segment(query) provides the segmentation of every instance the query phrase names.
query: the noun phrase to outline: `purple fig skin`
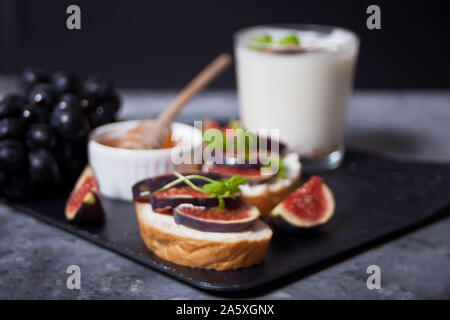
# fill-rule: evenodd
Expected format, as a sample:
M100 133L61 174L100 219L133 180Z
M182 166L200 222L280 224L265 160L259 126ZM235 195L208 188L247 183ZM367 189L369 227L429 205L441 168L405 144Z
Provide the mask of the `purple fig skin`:
M151 204L153 209L165 209L170 210L181 204L191 204L195 206L200 206L209 208L218 206L219 202L217 198L210 196L212 197L198 198L194 197L190 198L176 197L169 197L161 199L158 199L154 197L150 198L149 201ZM234 199L229 197L224 197L225 207L229 208L235 205L241 201L241 195L236 195Z
M71 222L77 224L91 224L100 223L104 220L105 214L103 206L100 197L95 191L91 190L89 191L94 197L95 201L91 204L83 201L78 209L74 212L66 212L66 218Z
M228 155L224 153L222 156L223 156L222 163L215 163L215 165L220 166L235 168L244 169L242 170L249 169L259 169L263 167L264 165L260 160L258 156L256 163L248 163L247 164L248 160L245 160L246 163L234 163L237 161L238 157L234 155Z
M257 176L248 176L243 172L238 172L233 175L239 175L240 175L248 179L248 183L252 185L268 182L273 179L277 177L276 173L263 175L262 173ZM220 172L220 167L226 167L245 171L246 169L237 166L225 165L214 164L214 165L208 168L209 172L214 172L219 173L228 178L232 176L232 175L225 175L221 173Z
M250 214L254 215L249 218L238 220L238 219L229 221L219 220L210 220L194 217L189 215L182 212L182 206L178 206L177 208L174 208L173 213L174 219L177 224L180 224L190 228L208 232L235 232L244 230L249 228L255 223L259 216L259 211L256 210L257 214L252 213ZM248 210L250 210L254 207L252 207ZM203 210L200 207L199 210Z
M132 188L133 197L134 201L150 202L149 201L140 195L146 191L150 193L177 179L177 177L172 174L166 174L150 178L137 182ZM184 175L190 175L194 174L210 178L214 180L218 180L226 178L222 175L217 173L211 172L206 173L197 171L185 171L180 173ZM208 183L206 181L195 179L190 180L196 185L200 187ZM181 183L177 185L177 187L188 186L184 183Z
M274 147L278 144L278 153L281 155L283 155L286 150L286 144L285 144L280 141L278 143L274 142L269 138L267 140L267 146L266 150L270 150L272 147L272 143ZM259 144L259 139L258 142Z
M236 168L244 170L255 169L255 170L260 169L263 167L263 164L259 163L259 162L255 164L246 163L240 164L233 164L225 162L222 164L214 164L217 166L221 166L225 167Z
M141 196L142 192L152 192L177 179L177 177L171 174L166 174L138 182L132 187L134 201L145 202L150 202L153 209L162 209L165 211L170 212L175 207L181 204L191 204L197 206L201 206L210 208L218 206L219 202L217 198L212 196L199 198L195 197L182 197L178 196L168 197L160 199L153 197L146 198ZM211 172L207 173L203 172L183 172L183 175L188 175L195 174L207 177L216 180L224 179L225 177L217 173ZM227 208L235 205L241 201L241 194L236 194L234 199L230 197L224 197L225 205ZM196 185L200 187L207 183L206 181L195 179L190 180ZM187 186L185 183L181 183L173 188Z
M270 174L263 174L251 176L247 176L245 170L261 170L265 164L261 160L262 156L258 153L253 153L253 157L257 156L256 157L256 163L248 163L251 162L247 159L242 159L239 162L245 162L243 163L238 163L239 157L234 154L227 154L225 153L221 155L221 159L220 163L215 162L214 164L208 167L209 172L215 172L221 174L225 176L225 174L219 170L222 168L228 168L237 170L241 170L244 172L236 172L235 175L240 175L245 177L249 180L249 184L258 184L268 182L276 176L276 173ZM228 173L225 177L229 177Z
M324 225L319 225L308 227L298 227L291 224L284 219L280 216L274 217L269 215L261 219L268 224L272 229L274 231L274 235L278 237L282 237L286 235L296 236L303 237L307 237L316 235L322 231Z

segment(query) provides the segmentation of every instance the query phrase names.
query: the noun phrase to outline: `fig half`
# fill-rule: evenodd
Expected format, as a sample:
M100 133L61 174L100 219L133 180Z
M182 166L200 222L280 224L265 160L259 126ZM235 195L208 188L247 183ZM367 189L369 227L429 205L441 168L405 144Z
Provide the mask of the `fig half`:
M248 228L253 225L260 215L260 213L257 207L244 202L241 203L231 208L225 208L218 210L214 208L208 208L196 206L189 204L183 204L176 207L173 211L175 222L194 229L211 232L237 232Z
M154 176L154 177L142 180L133 185L132 189L133 197L134 201L139 201L148 202L149 199L146 195L155 191L161 188L171 182L178 178L173 174L164 174L162 175ZM199 171L183 171L182 174L185 175L193 175L193 174L202 176L207 177L214 180L218 180L226 178L218 173L210 172L207 173ZM207 183L205 181L197 179L191 179L192 183L200 187ZM180 183L176 187L189 186L184 183Z
M271 217L280 219L292 226L296 228L309 228L325 224L333 215L335 210L335 200L332 192L319 176L314 175L303 185L292 193L284 200L277 205L271 212Z
M65 213L66 219L72 222L79 223L93 223L102 221L105 215L97 180L91 167L87 166L83 171L76 184L66 204Z
M250 184L258 184L267 182L276 177L278 172L264 166L272 161L279 161L280 155L275 153L269 154L258 152L252 152L244 158L240 155L229 153L224 153L222 156L222 162L205 165L206 170L218 173L226 177L231 177L237 175L247 178Z
M159 192L152 196L148 197L148 195L178 178L172 174L167 174L144 180L137 183L133 186L133 196L135 201L148 202L152 205L152 209L156 212L163 213L171 213L174 208L181 204L190 204L209 208L213 208L219 205L219 201L217 197L197 191L193 189L184 183L181 183L165 191ZM215 180L219 180L226 177L214 172L207 173L194 171L196 172L182 172L186 175L194 174L204 176ZM230 207L235 205L241 201L241 194L235 194L234 198L228 197L223 197L225 203L225 207ZM190 180L196 185L200 187L208 182L197 179Z
M160 213L171 213L173 208L181 204L190 204L209 208L219 206L219 201L217 197L204 193L195 190L190 187L184 186L180 187L174 187L168 190L155 194L153 197L149 198L153 210ZM225 203L225 207L229 207L232 206L241 200L240 194L236 194L234 198L228 197L223 197Z
M262 173L260 168L256 169L252 168L244 168L237 166L224 165L212 164L208 169L209 171L218 173L228 178L234 176L238 175L248 179L250 184L255 184L267 182L276 176L276 172L270 173L271 174L266 173L266 174Z

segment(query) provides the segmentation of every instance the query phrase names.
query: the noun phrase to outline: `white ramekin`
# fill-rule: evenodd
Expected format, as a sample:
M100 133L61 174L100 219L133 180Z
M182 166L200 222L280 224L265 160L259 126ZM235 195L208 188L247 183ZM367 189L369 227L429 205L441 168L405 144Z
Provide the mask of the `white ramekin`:
M132 200L132 193L131 188L136 182L156 175L171 172L175 170L193 169L197 169L197 165L181 164L176 165L172 160L172 152L182 153L187 152L194 154L196 152L201 154L202 144L202 138L200 130L191 126L176 122L172 124L172 136L175 140L179 141L174 148L150 150L133 150L110 147L100 143L99 141L117 138L125 133L137 125L139 121L122 121L105 125L97 128L92 132L89 140L88 149L89 163L93 169L96 175L102 195L110 199Z

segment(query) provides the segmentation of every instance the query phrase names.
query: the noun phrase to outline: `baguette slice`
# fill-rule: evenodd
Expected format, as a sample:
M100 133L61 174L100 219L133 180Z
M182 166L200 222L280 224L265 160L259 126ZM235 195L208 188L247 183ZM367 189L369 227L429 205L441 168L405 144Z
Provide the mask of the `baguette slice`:
M175 223L174 218L170 215L153 212L151 204L136 202L136 210L141 236L147 248L163 259L181 265L208 269L227 270L248 267L262 262L272 235L272 231L268 225L261 220L257 220L251 228L238 232L223 233L219 232L206 232L186 227Z

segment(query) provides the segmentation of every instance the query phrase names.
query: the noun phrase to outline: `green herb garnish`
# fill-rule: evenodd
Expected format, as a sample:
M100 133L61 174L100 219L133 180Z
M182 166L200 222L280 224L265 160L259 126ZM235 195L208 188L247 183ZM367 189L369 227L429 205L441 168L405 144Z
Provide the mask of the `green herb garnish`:
M281 157L280 159L279 157L278 162L279 160L278 165L279 169L278 173L278 177L280 177L282 179L286 179L286 172L287 166L286 166L284 161Z
M299 45L299 40L297 36L293 35L287 35L279 40L279 44L282 45Z
M238 121L236 119L232 118L230 118L229 123L229 124L233 130L241 129L241 126L240 126Z
M251 39L254 42L266 44L270 44L272 41L271 36L267 34L260 36L256 36Z
M223 209L225 205L224 197L230 197L234 199L234 194L240 191L239 186L240 185L249 181L245 178L240 176L234 176L228 179L215 180L204 176L198 175L192 175L184 176L178 172L174 171L174 175L178 178L153 192L149 194L144 196L143 198L147 198L151 197L160 192L165 191L173 187L178 184L185 183L193 189L197 191L201 192L217 197L219 202L216 208L218 210ZM209 183L202 186L202 188L198 187L191 180L194 179L202 180Z
M267 45L272 43L272 38L267 34L260 36L256 36L252 38L250 44L249 43L249 48L253 50L258 50L258 51L262 49Z
M281 158L271 159L270 159L268 163L263 166L263 168L270 168L274 163L278 165L278 171L277 176L282 179L286 179L286 171L287 167L282 158L280 157Z
M218 180L214 182L206 184L202 188L204 192L213 195L217 197L219 201L219 203L216 209L220 210L225 206L225 202L223 198L224 196L228 196L234 199L234 194L240 191L239 186L240 185L245 183L249 181L245 178L240 176L234 176L228 179Z

